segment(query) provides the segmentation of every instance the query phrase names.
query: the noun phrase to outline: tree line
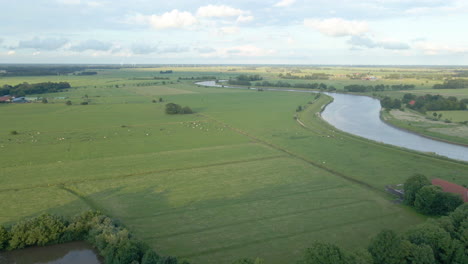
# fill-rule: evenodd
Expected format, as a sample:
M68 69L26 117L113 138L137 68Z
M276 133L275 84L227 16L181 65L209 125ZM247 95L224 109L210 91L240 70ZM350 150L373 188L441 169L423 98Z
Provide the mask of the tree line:
M253 75L251 75L242 74L234 78L230 78L228 82L228 84L235 85L241 85L250 86L252 81L264 80L262 79L264 78L257 74Z
M344 86L344 90L350 92L367 92L376 91L395 90L393 91L402 90L411 90L415 89L415 85L409 85L405 84L405 85L401 84L397 85L385 85L381 84L377 85L364 85L352 84L354 85L350 85Z
M433 85L433 89L459 89L468 88L468 79L454 79L452 80L446 80L441 84L437 84Z
M297 75L293 75L290 73L282 74L281 72L278 76L279 78L286 79L295 79L314 80L328 80L331 75L330 74L322 73L313 73L309 75L305 75L301 76Z
M60 75L65 75L80 71L83 71L87 69L119 69L119 66L102 66L104 65L96 66L75 66L71 65L61 66L50 65L38 66L39 65L29 66L7 65L0 67L0 70L3 70L5 72L0 72L0 76L6 76L10 77L17 76L37 76Z
M191 76L193 77L178 77L178 80L217 80L217 77L215 76L199 76L195 77Z
M67 82L46 82L31 84L26 82L12 86L10 85L4 85L0 89L0 96L6 95L23 96L31 94L53 93L58 92L61 90L71 88L71 85Z
M459 101L456 97L452 96L446 98L440 95L433 95L427 94L423 96L418 96L408 93L403 96L402 102L406 104L410 108L422 112L429 111L452 110L467 110L468 99L463 99Z
M156 252L143 242L138 240L124 227L117 222L97 211L87 211L74 217L70 221L64 218L56 215L46 214L20 221L9 227L0 226L0 250L12 250L19 249L31 246L40 246L64 243L74 241L87 241L94 247L104 259L106 264L129 264L133 263L150 264L188 264L188 262L179 260L175 257L169 256L160 256Z

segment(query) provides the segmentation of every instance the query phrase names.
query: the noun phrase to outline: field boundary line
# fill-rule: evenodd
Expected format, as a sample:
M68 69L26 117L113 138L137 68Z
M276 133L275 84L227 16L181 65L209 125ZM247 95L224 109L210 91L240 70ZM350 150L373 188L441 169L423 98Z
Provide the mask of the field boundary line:
M334 170L323 165L308 159L290 151L284 148L252 135L240 129L234 127L216 119L204 114L202 115L231 129L256 141L264 144L280 151L292 157L303 161L311 165L326 171L334 175L349 181L355 184L357 184L380 193L387 193L383 189L377 188L372 185L365 182L346 175L340 172Z

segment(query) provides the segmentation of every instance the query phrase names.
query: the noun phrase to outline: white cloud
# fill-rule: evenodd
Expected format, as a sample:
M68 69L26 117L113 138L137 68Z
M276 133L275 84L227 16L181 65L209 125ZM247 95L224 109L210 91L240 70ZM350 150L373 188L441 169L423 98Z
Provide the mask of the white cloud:
M358 36L363 34L369 31L369 28L367 22L363 21L350 20L346 20L339 18L332 18L326 19L321 20L315 19L304 19L304 25L307 27L312 28L326 35L334 37L351 36Z
M237 46L229 48L224 50L225 53L232 55L246 57L261 57L271 55L275 53L275 50L271 49L265 49L252 45L243 45L241 46Z
M57 0L57 2L62 4L69 5L77 5L81 4L81 1L79 0Z
M239 23L244 23L251 22L254 18L254 17L249 15L247 16L241 15L237 18L236 22Z
M452 46L444 45L428 42L424 42L416 44L416 47L422 50L425 54L430 55L447 54L455 54L468 53L468 47L465 46L461 47L456 47Z
M224 5L208 5L198 8L197 12L197 16L204 17L224 17L239 16L248 12L228 6Z
M68 40L64 38L42 38L34 37L33 39L29 40L23 40L19 41L17 48L24 49L49 50L50 51L59 49L68 43Z
M410 48L411 47L407 44L396 40L391 39L375 40L369 37L365 36L352 36L348 42L348 43L352 45L352 48L362 47L371 48L380 48L392 50L406 50Z
M109 51L112 47L112 43L108 42L105 42L93 39L89 39L89 40L81 42L78 44L71 46L71 50L80 52L88 50L101 51Z
M220 31L219 29L219 34L223 35L224 34L235 34L240 32L240 28L238 27L232 26L234 27L221 27Z
M132 24L147 24L151 26L156 29L178 28L182 28L191 26L198 23L197 18L189 12L184 11L180 11L176 9L172 10L172 11L164 13L161 15L148 15L136 14L132 16L128 16L125 21Z
M275 7L284 7L289 6L296 2L296 0L281 0L281 1L276 3L274 6Z
M16 52L17 51L11 50L6 53L8 54L6 55L11 56L16 54Z

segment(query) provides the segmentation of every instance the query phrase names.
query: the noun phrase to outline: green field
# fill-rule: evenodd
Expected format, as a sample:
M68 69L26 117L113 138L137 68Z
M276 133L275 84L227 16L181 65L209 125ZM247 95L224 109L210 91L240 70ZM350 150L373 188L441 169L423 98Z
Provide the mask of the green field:
M0 85L7 83L50 81L70 81L73 87L67 91L43 96L69 98L52 100L47 104L0 104L0 224L10 224L22 218L48 212L72 215L88 208L97 209L121 221L137 236L164 255L168 254L185 258L194 263L229 263L241 257L262 257L268 263L285 263L296 260L313 241L330 241L347 248L365 247L373 236L386 227L401 232L426 219L411 209L391 202L393 198L384 192L384 185L401 183L413 173L422 173L431 178L441 178L461 184L467 184L468 164L380 144L338 132L315 115L331 99L325 95L314 101L314 96L294 93L199 87L190 81L177 81L178 77L214 76L225 78L244 72L276 76L269 67L252 70L228 67L176 68L170 80L131 80L136 77L159 76L159 71L167 68L104 70L95 76L12 77L0 79ZM165 115L163 103L151 103L161 97L165 101L189 106L197 113L189 115ZM299 116L305 127L292 118L298 105L305 105L313 100ZM80 105L86 94L91 105ZM158 81L148 87L139 84ZM71 100L74 104L66 107L65 100ZM14 129L20 134L11 135Z

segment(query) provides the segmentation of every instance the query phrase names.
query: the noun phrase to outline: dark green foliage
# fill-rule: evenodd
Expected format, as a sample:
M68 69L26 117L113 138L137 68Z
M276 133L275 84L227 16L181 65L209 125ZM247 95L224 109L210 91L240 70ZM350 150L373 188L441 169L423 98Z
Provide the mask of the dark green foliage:
M415 201L417 192L423 187L427 185L431 185L431 183L427 178L427 177L421 174L414 174L414 175L410 177L405 181L404 186L404 202L408 205L413 206Z
M414 204L415 208L421 212L428 215L445 215L454 210L464 202L459 195L442 191L442 189L438 186L429 185L431 186L425 186L417 192L416 197Z
M68 100L68 102L67 100L65 104L68 105L72 105L72 101Z
M165 110L166 114L177 114L181 113L182 109L183 108L179 105L174 103L168 103L167 105L166 103L166 108Z
M420 245L416 245L406 241L407 248L407 252L409 252L409 254L407 257L407 262L411 264L436 264L435 260L434 255L432 248L428 245L424 244Z
M0 225L0 250L5 249L7 247L9 239L10 239L10 235L8 231L5 227Z
M49 103L48 102L47 98L42 98L41 102L47 104L45 103Z
M377 91L392 90L396 91L397 90L410 90L415 89L415 85L394 85L390 86L386 85L374 85L376 86L368 85L364 85L352 84L354 85L350 85L344 86L344 90L350 92L366 92Z
M393 100L389 97L384 97L380 102L382 107L388 109L400 109L401 107L401 101L398 99L393 99Z
M407 95L405 94L404 100L409 108L419 111L423 112L428 111L451 110L463 110L467 109L466 103L463 101L458 101L456 97L450 97L446 98L440 95L433 95L427 94L423 96L414 96L410 94ZM416 101L413 105L407 104L412 100Z
M37 245L41 246L58 242L60 238L65 231L66 227L66 223L62 218L48 214L43 214L38 217L25 220L22 221L13 226L10 232L11 238L9 242L9 247L12 249L17 249L22 248L29 246Z
M397 264L402 264L406 263L405 257L409 254L405 248L403 241L394 231L388 230L384 230L377 235L372 241L368 249L374 260L374 263Z
M193 112L191 108L187 106L186 106L182 108L181 114L192 114Z
M309 75L305 75L301 76L297 75L292 75L291 73L287 73L283 75L281 72L279 75L280 78L287 79L297 79L316 80L328 80L331 75L332 77L332 75L324 73L313 73Z
M349 255L341 249L335 245L327 243L316 242L310 248L306 249L306 252L300 264L314 264L318 263L323 264L348 264L350 259Z
M9 134L14 135L18 135L19 133L15 130L13 130L9 132L11 133Z
M412 243L416 245L426 245L432 248L436 262L437 263L451 263L452 256L454 252L454 245L449 233L440 227L432 223L425 223L409 230L406 234L407 239Z
M165 110L166 114L192 114L193 112L191 108L187 106L183 107L180 106L180 105L173 103L167 103L166 106Z
M157 264L160 258L160 256L155 252L151 249L148 249L143 256L141 264Z
M22 96L30 94L34 94L51 93L58 92L61 90L66 89L71 87L68 82L57 82L59 83L49 82L30 84L25 82L14 86L8 85L4 85L0 89L0 96L5 95L11 95Z
M441 191L441 187L432 185L428 185L421 188L416 194L414 205L417 210L424 214L433 215L438 210L439 201L437 200L438 196L438 195Z
M447 80L442 84L435 84L433 87L433 89L458 89L467 88L468 86L468 79L456 79L452 80Z
M237 260L232 263L233 264L262 264L264 263L263 259L258 258L254 259L247 258L244 258Z
M166 256L168 257L163 257L159 259L158 264L178 264L178 262L177 258L170 256Z
M80 105L88 105L90 103L86 102L81 102Z

